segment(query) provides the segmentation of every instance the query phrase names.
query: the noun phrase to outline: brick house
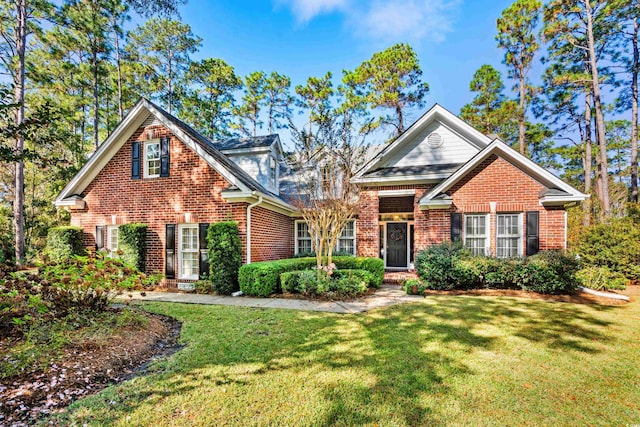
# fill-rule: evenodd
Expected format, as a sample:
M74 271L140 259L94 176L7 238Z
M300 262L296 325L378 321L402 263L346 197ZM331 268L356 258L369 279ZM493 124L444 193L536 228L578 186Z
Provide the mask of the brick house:
M238 221L243 245L243 262L286 258L311 249L311 238L295 207L288 203L284 188L283 150L278 135L212 142L150 101L141 99L55 200L56 206L71 210L71 224L85 228L85 246L116 250L118 245L118 225L136 222L148 224L146 272L164 273L168 287L195 280L208 270L205 231L210 223L230 219ZM414 252L429 245L448 240L462 240L474 253L501 256L529 255L543 249L562 249L566 247L566 206L583 201L586 196L498 140L485 136L437 104L393 142L374 155L356 174L355 181L361 187L360 208L357 218L344 229L336 250L383 258L388 269L412 269Z

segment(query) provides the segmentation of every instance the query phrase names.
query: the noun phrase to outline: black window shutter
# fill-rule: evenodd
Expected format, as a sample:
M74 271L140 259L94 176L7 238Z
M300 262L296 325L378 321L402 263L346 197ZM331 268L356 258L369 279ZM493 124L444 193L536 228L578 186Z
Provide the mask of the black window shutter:
M168 177L170 168L169 169L170 161L169 138L162 138L160 141L160 177Z
M132 152L131 171L131 175L132 179L140 179L140 165L141 167L140 158L140 142L134 141L132 144Z
M529 256L534 255L539 252L539 211L530 211L526 213L526 255Z
M462 213L451 213L450 218L450 232L451 242L457 242L461 241L462 237Z
M99 250L104 248L104 231L105 227L101 225L97 225L99 226L96 226L96 236L95 234L96 249Z
M165 254L165 275L167 279L175 279L175 264L176 230L176 224L166 224L166 231Z
M199 223L199 247L200 251L199 264L199 278L202 279L210 274L209 273L208 246L207 241L207 236L209 225L209 223Z

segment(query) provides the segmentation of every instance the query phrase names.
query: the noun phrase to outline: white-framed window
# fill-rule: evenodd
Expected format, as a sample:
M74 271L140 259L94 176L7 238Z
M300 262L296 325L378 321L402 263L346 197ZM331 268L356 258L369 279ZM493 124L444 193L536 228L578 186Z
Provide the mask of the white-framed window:
M161 161L160 163L160 141L150 141L144 143L144 178L153 178L160 176Z
M117 251L119 247L119 234L118 229L118 225L106 226L107 234L107 241L106 248L112 253Z
M465 240L465 246L471 251L473 255L489 255L489 215L485 214L471 214L469 215L465 215L464 232Z
M309 253L313 251L311 235L310 236L308 225L305 221L295 221L295 254L305 253Z
M338 239L336 250L339 252L349 253L355 256L356 250L356 241L355 224L355 220L351 220L345 225L339 238Z
M269 182L275 187L277 187L277 163L276 159L273 155L269 155Z
M188 279L197 280L199 277L199 249L198 224L180 224L178 227L178 279Z
M496 233L496 256L501 258L522 256L522 214L517 213L515 214L497 214Z

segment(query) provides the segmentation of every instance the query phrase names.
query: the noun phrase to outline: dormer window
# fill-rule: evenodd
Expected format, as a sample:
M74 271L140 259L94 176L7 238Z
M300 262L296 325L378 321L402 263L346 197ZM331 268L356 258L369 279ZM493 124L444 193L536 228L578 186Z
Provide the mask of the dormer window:
M152 141L144 143L144 178L154 178L160 176L160 163L161 165L160 156L160 141Z
M272 154L269 157L269 179L273 186L277 188L277 173L276 169L277 167L277 163L275 158Z

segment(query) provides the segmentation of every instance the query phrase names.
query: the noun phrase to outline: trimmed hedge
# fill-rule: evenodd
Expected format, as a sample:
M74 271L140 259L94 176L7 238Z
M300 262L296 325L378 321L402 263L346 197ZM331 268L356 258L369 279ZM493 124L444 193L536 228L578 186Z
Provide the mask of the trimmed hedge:
M309 270L316 267L316 258L291 258L282 260L258 262L244 265L240 268L238 276L240 288L245 295L265 297L275 293L281 292L280 275L283 273L298 270ZM384 264L383 260L376 258L350 257L334 257L333 262L338 270L342 269L351 270L365 270L372 274L371 287L380 287L384 278Z
M127 264L135 266L139 271L144 272L146 264L147 244L146 238L148 226L142 223L131 223L129 224L123 224L118 227L118 248L122 252L121 259Z
M339 297L337 298L354 297L363 294L367 289L373 279L372 274L365 270L335 270L331 276L327 276L323 271L319 275L317 270L297 270L295 271L285 272L280 275L281 288L283 292L296 293L312 296Z
M472 257L467 250L458 244L452 245L446 243L433 246L417 254L416 259L417 272L426 289L443 290L488 288L505 289L521 289L548 294L563 294L576 292L578 285L576 274L579 269L579 263L576 257L565 255L558 251L543 251L531 257L504 259L485 257Z
M45 255L53 262L61 262L71 258L73 255L85 255L85 250L83 242L83 228L74 226L60 226L49 229L46 241L46 246L44 250Z
M238 223L234 221L224 221L210 224L207 237L210 269L210 279L213 290L218 293L228 295L239 289L238 282L238 271L242 263L242 245L240 237Z
M613 271L606 267L595 267L589 266L577 272L577 277L582 286L597 290L625 290L630 281L621 272Z

